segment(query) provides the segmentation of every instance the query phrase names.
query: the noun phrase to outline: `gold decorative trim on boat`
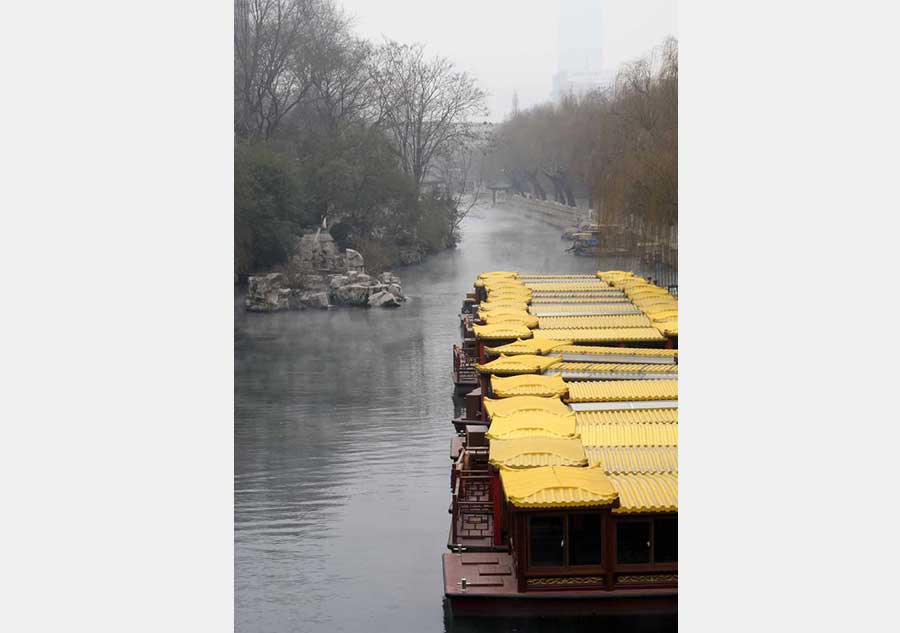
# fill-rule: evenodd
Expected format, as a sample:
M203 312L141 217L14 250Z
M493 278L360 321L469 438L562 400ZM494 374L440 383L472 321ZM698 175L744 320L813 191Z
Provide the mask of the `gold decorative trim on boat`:
M530 587L565 586L590 585L602 585L605 581L605 576L569 576L565 577L534 577L526 579L526 585Z

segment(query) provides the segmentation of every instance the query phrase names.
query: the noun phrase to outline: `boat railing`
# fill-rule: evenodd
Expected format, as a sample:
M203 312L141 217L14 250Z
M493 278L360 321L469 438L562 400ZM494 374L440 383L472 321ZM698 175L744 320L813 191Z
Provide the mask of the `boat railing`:
M463 512L476 513L492 513L493 507L491 499L483 500L470 500L465 498L467 484L477 481L485 481L489 490L491 477L489 470L460 470L456 478L453 493L452 516L452 538L454 545L459 543L458 529L461 522L460 517Z
M467 382L477 382L478 375L475 365L478 359L472 358L461 346L453 345L453 364L454 370L460 380Z

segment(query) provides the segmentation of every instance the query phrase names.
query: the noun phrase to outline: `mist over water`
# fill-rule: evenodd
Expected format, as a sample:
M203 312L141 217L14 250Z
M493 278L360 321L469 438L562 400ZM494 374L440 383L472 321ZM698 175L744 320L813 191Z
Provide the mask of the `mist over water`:
M459 341L458 308L478 273L492 269L540 273L591 273L599 269L635 269L636 263L618 257L598 260L567 254L558 229L506 209L477 206L464 222L460 248L432 257L422 264L397 270L410 301L398 309L354 309L256 314L243 311L243 292L235 295L235 624L240 633L371 631L380 633L462 631L638 630L657 631L674 628L674 619L581 620L577 621L450 619L444 608L441 563L450 527L449 450L454 412L451 347Z

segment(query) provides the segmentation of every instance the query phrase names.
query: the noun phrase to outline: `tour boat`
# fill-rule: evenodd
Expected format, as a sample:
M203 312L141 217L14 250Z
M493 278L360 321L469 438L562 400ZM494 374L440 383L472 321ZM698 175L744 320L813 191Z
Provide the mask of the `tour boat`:
M453 345L452 377L457 394L464 394L478 386L478 377L475 365L477 358L477 345L472 328L477 307L474 293L469 293L463 302L460 313L461 345Z
M489 615L670 613L677 611L677 299L629 273L612 271L595 276L519 276L515 272L480 275L475 297L495 318L473 320L478 388L467 395L465 417L453 420L457 433L451 444L451 522L447 553L443 555L444 590L453 615Z

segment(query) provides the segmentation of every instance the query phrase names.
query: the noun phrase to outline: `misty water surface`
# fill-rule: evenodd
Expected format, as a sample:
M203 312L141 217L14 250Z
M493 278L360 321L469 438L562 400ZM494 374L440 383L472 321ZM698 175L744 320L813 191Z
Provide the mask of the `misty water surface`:
M656 631L673 628L673 620L452 620L445 612L442 589L441 555L445 552L449 526L449 448L454 410L450 347L459 340L458 308L478 272L489 270L580 273L629 266L620 259L596 261L567 254L558 229L503 209L478 207L466 218L460 247L398 272L410 301L400 309L345 309L269 314L246 314L239 291L235 300L235 619L238 632L377 632L635 630Z

